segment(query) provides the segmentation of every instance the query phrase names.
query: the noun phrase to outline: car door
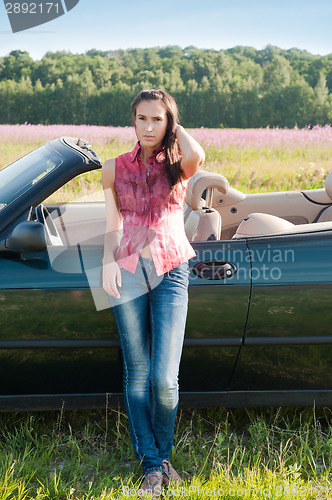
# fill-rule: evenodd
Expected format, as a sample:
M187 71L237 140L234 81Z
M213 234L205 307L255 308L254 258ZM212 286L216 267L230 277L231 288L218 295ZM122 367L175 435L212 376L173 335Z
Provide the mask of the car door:
M103 249L102 245L84 247L79 245L68 247L49 247L47 251L19 255L12 253L0 252L0 263L1 286L0 295L0 354L2 370L0 376L0 392L2 396L56 394L101 394L122 392L121 361L115 324L110 308L97 311L84 266L83 258L93 267L101 264Z
M297 405L318 404L332 404L332 314L332 230L298 234L248 238L251 259L252 289L249 315L244 339L235 372L230 385L231 392L227 400L227 405L240 404L248 405L275 404Z
M245 242L240 240L218 241L213 240L201 242L190 242L196 252L196 257L190 259L189 305L184 348L180 368L180 388L183 394L181 400L197 405L214 406L223 404L242 341L247 316L250 290L250 262L248 250Z
M8 195L0 213L0 308L0 360L3 368L0 377L0 409L33 408L58 408L64 403L69 407L84 407L105 406L109 392L116 395L122 392L121 367L121 358L117 342L115 325L110 310L102 310L97 314L89 281L83 268L81 245L55 246L49 245L47 250L28 253L9 251L6 241L21 224L25 224L24 229L41 226L34 220L40 203L78 175L100 168L99 158L82 139L68 138L59 138L47 144L11 165L8 171L9 182L2 183L2 195ZM101 261L102 246L88 247L94 259ZM58 263L61 256L66 263L65 271Z
M103 245L90 242L70 246L49 246L47 251L25 254L0 253L0 271L2 278L0 297L2 312L0 319L0 353L3 370L0 376L2 396L26 395L30 402L32 394L40 396L38 408L43 395L62 395L68 406L104 406L106 393L115 398L122 392L122 364L115 322L101 286L100 276ZM241 344L247 315L250 283L250 266L247 247L243 241L218 242L220 241L192 243L197 255L190 263L189 308L185 341L180 373L181 402L185 404L211 405L222 404ZM52 407L55 401L45 396L46 407ZM84 395L84 402L77 400Z

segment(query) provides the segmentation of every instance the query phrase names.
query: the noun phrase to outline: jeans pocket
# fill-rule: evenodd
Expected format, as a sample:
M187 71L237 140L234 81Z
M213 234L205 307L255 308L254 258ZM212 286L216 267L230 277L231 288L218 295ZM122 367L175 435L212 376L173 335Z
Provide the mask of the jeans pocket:
M165 276L175 282L177 282L186 286L188 286L189 280L189 266L188 261L185 261L174 268L165 273Z

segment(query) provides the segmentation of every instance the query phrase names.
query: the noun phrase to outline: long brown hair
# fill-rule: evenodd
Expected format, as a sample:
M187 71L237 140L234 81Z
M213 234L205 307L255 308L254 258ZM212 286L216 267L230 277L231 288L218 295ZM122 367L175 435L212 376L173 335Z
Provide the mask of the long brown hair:
M131 104L132 118L135 125L137 105L144 100L158 100L162 101L166 109L167 123L166 132L162 144L165 148L165 162L168 176L171 188L172 188L179 182L180 182L183 171L180 164L180 149L176 137L175 130L176 126L179 121L179 115L177 105L173 97L163 90L155 89L144 89L138 93Z

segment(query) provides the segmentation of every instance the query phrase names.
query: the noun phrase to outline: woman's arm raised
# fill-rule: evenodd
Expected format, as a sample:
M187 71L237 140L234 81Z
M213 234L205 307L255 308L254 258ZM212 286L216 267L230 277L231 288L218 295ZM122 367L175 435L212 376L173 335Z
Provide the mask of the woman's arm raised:
M205 154L203 149L197 141L191 136L185 130L181 125L177 124L175 132L180 148L182 157L181 162L181 167L184 173L184 177L187 179L194 175L200 168L203 164L205 159Z
M113 296L120 298L120 295L117 289L116 282L121 288L121 272L119 267L114 258L116 251L119 246L121 238L120 233L122 218L120 211L116 192L114 187L115 167L115 159L110 159L105 162L102 168L102 186L104 191L106 214L106 226L104 246L103 271L103 287L106 292Z

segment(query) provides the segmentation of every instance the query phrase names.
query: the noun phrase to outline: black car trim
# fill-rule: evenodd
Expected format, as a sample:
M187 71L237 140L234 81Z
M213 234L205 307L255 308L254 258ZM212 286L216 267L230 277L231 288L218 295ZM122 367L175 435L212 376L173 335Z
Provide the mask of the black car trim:
M120 348L120 344L119 340L58 340L43 340L34 339L30 340L0 340L0 349L43 349L56 348L60 349L73 348L77 349L86 348ZM184 346L189 347L203 346L210 347L237 346L241 345L242 339L240 338L205 338L191 339L184 339Z
M322 214L329 208L332 206L332 204L330 204L328 205L323 207L318 213L315 218L312 222L312 223L316 223L319 219Z
M332 205L332 202L329 202L325 203L316 201L312 199L305 193L301 191L301 194L310 202L314 204L321 205L325 205L329 206Z
M229 347L250 346L279 345L328 345L332 344L332 336L319 336L315 337L281 337L277 338L271 337L259 337L245 338L244 343L241 337L235 338L189 338L184 340L184 347ZM110 340L35 340L0 340L0 349L69 349L96 348L120 348L120 343L117 339Z
M278 406L298 407L303 406L310 406L331 407L332 401L332 390L305 390L257 391L246 390L242 391L229 391L223 406L226 407L252 407L269 406L273 407Z
M62 136L59 140L63 143L82 155L100 167L101 167L101 160L97 154L88 143L84 139L80 138L66 136ZM84 145L80 145L80 141L83 141ZM76 142L73 144L74 139Z
M29 410L40 411L59 410L82 409L99 409L125 407L123 393L96 393L88 394L84 393L82 394L41 394L6 396L0 396L0 412ZM180 398L179 405L183 407L205 407L222 406L228 393L224 391L216 392L186 392L180 393Z
M280 345L317 345L332 344L332 336L328 336L305 337L277 337L279 338L271 337L253 337L245 339L244 345Z
M6 396L0 396L0 412L24 410L44 411L68 409L93 409L113 407L124 406L123 395L120 393L112 394L84 394L56 394L52 395L46 394L41 394Z
M121 346L118 340L50 340L33 340L0 340L0 349L55 349L53 348L61 349L72 348L76 349L87 348L117 348Z
M330 407L332 400L332 390L314 390L260 391L245 390L241 391L180 392L179 407L218 407L233 408L237 407L286 406L311 406ZM6 396L0 396L0 412L23 411L39 411L81 409L99 409L124 407L123 393L96 393L94 394L41 394Z

